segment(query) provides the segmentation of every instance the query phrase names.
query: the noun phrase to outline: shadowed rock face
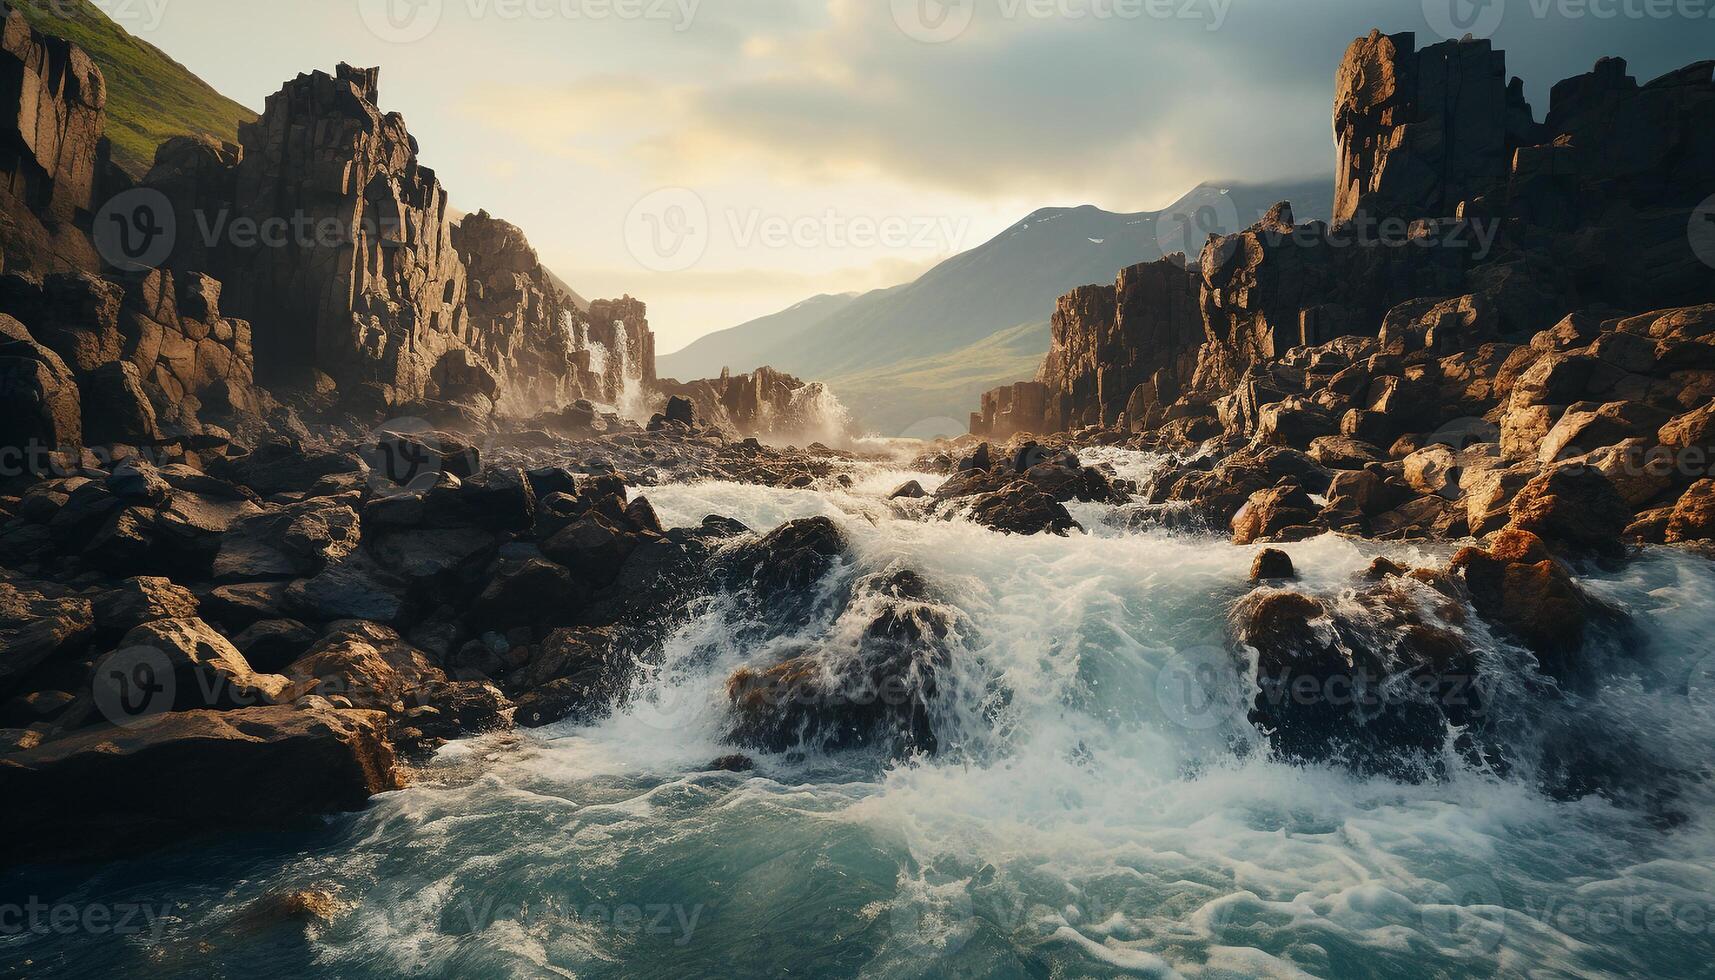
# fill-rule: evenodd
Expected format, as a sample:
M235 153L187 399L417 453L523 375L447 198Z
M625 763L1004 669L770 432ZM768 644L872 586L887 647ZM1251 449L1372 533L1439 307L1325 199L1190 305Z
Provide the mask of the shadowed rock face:
M1248 231L1209 239L1185 288L1163 262L1124 271L1116 288L1085 286L1063 297L1054 319L1054 345L1032 390L1016 386L989 392L971 427L984 438L1115 426L1123 415L1129 429L1209 433L1189 420L1218 414L1231 436L1252 436L1261 421L1261 406L1305 387L1296 367L1281 375L1281 362L1296 348L1313 348L1349 337L1379 338L1389 354L1470 352L1491 341L1523 342L1573 313L1600 324L1617 311L1663 310L1715 302L1715 280L1690 247L1687 230L1694 208L1715 189L1715 62L1700 62L1641 85L1618 59L1603 59L1592 72L1556 84L1546 123L1536 123L1519 80L1507 78L1504 54L1485 41L1451 41L1416 50L1414 35L1374 32L1352 43L1336 76L1334 132L1339 154L1334 222L1299 225L1285 202ZM1385 445L1400 434L1359 416L1348 433Z
M92 60L75 44L34 31L22 15L0 2L0 200L0 246L7 269L43 272L100 269L100 260L89 240L90 215L104 197L123 187L127 179L111 164L109 145L103 137L107 86Z
M208 271L225 282L227 305L254 323L259 363L268 379L297 384L313 369L347 386L375 383L391 405L428 399L467 402L521 414L584 397L614 402L629 382L653 381L654 345L643 304L630 298L596 302L587 315L551 278L518 228L481 211L456 222L434 170L422 165L402 116L379 109L379 70L340 65L335 72L302 74L269 99L262 118L241 128L239 147L196 138L175 139L162 147L146 182L172 200L181 230L172 262ZM287 230L260 244L226 231L251 225Z
M1508 84L1504 53L1493 50L1488 40L1449 41L1417 51L1414 34L1384 35L1377 31L1351 45L1337 74L1334 125L1339 149L1334 224L1345 224L1364 210L1376 216L1437 217L1451 215L1459 202L1498 190L1506 181L1515 148L1539 142L1520 80Z

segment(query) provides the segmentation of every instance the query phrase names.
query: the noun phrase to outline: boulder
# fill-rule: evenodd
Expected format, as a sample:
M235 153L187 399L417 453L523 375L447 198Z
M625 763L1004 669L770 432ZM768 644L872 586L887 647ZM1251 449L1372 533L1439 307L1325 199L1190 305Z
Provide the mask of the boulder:
M507 687L517 707L515 718L520 726L535 728L571 719L582 723L592 721L613 707L628 690L636 663L621 649L611 631L583 629L552 632L542 644L536 656L507 679Z
M199 618L157 620L128 631L110 661L116 669L137 662L162 672L170 671L170 681L163 677L164 688L149 696L163 696L162 704L123 704L123 710L133 715L161 710L168 702L174 712L204 709L221 710L275 704L289 700L290 682L281 675L258 673L232 643ZM97 697L100 704L104 688L112 688L108 693L125 696L137 679L133 676L119 677L97 665ZM116 723L127 719L109 718Z
M131 361L117 361L104 365L84 377L81 385L85 438L92 444L152 445L164 438L157 416L136 366Z
M493 571L488 584L472 605L467 619L477 631L493 630L503 633L514 628L528 626L539 628L568 625L576 620L588 597L588 588L562 565L538 559L519 562L503 562Z
M733 581L740 585L750 584L765 594L804 592L820 582L846 555L849 545L844 534L830 518L815 517L785 523L758 541L738 546L730 558Z
M1294 481L1284 480L1275 487L1253 493L1231 520L1234 544L1243 546L1277 535L1289 528L1314 526L1320 510L1301 486Z
M360 549L329 565L313 577L292 582L284 594L285 608L306 621L325 622L348 619L368 620L383 623L401 623L409 611L407 584L381 566L366 552Z
M32 472L45 472L45 466L34 463L42 455L66 447L80 447L84 440L80 392L74 375L59 356L45 347L27 340L0 340L0 448L25 450L26 469Z
M1632 510L1607 478L1592 468L1574 465L1552 469L1530 480L1513 500L1511 507L1512 525L1540 537L1553 551L1572 557L1618 557L1625 551L1619 539L1632 520Z
M1004 534L1032 535L1042 533L1065 535L1078 526L1064 506L1051 494L1044 492L1028 481L1016 481L998 491L977 496L970 504L970 519L974 522Z
M24 678L51 658L79 651L95 630L95 615L91 602L50 584L14 580L0 582L0 698L14 692Z
M301 826L321 814L362 809L373 795L404 787L385 735L385 716L372 712L264 706L229 712L196 711L159 716L152 725L133 727L102 726L66 735L25 751L0 756L0 795L33 804L0 809L0 862L112 858L186 840L200 834Z
M335 624L330 632L304 655L285 669L296 696L344 697L354 707L378 709L400 714L410 692L424 689L429 684L448 680L444 672L392 629L374 622L350 621Z
M98 628L107 633L121 634L149 622L166 619L192 619L198 616L199 602L191 591L160 577L130 578L95 598L93 607Z
M1715 537L1715 480L1705 479L1693 484L1673 507L1665 533L1665 542L1672 543L1708 540Z
M889 495L889 500L904 499L920 499L928 495L918 481L913 480L905 483L896 488Z
M266 511L238 522L220 539L220 547L212 565L215 578L224 581L251 581L273 577L287 578L314 575L331 563L343 559L358 547L362 534L361 519L354 508L358 501L355 494L336 497L318 497Z
M1252 583L1287 580L1296 578L1297 574L1291 558L1285 553L1275 549L1264 549L1257 554L1253 563L1250 576Z

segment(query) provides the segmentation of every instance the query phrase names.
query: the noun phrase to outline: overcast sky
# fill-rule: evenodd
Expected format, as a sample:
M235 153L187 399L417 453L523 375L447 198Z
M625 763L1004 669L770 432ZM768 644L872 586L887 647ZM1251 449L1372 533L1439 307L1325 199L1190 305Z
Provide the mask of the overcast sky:
M942 258L979 244L1038 207L1092 203L1117 212L1160 208L1202 180L1273 180L1332 172L1331 79L1346 45L1371 28L1417 31L1424 45L1455 29L1494 36L1543 117L1552 81L1587 70L1601 54L1623 55L1643 80L1715 53L1715 0L1492 0L1474 9L1464 0L643 0L97 0L98 5L231 97L256 108L291 75L344 62L381 66L381 108L401 112L460 210L486 209L523 227L547 264L588 297L630 293L648 302L661 351L821 292L860 290L907 281Z

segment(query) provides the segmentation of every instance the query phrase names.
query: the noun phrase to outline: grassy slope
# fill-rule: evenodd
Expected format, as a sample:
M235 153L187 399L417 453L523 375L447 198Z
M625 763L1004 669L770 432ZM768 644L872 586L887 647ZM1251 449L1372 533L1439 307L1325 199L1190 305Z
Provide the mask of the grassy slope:
M69 39L87 51L103 72L108 91L107 133L113 145L114 161L134 176L142 176L152 164L157 146L172 136L199 133L236 142L238 123L255 119L256 113L225 97L155 47L132 36L86 0L75 0L76 16L60 17L53 11L68 8L69 0L60 0L56 4L22 3L17 7L37 30Z
M968 420L963 416L978 407L981 393L996 387L1035 376L1051 343L1048 322L1020 325L997 332L961 349L914 360L907 365L890 365L866 371L839 375L826 379L837 396L867 428L890 435L908 431L913 435L933 435L920 429L918 424L949 417L950 406L958 406L961 413L949 434L963 433Z

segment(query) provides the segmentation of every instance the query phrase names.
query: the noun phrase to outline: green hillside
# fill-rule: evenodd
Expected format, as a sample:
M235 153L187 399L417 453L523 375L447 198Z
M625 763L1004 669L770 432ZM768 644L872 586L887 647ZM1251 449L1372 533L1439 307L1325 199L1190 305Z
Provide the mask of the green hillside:
M88 0L58 0L54 3L18 3L17 8L37 30L72 41L87 51L102 71L108 90L107 133L112 143L115 162L135 176L142 176L152 165L156 148L171 136L199 133L235 142L239 123L256 119L256 113L223 96L157 48L129 34ZM58 12L76 10L75 16L63 16Z
M981 393L998 386L1035 377L1050 346L1050 325L1046 322L1020 325L1002 330L963 348L915 360L908 365L894 365L832 376L826 379L834 392L866 429L889 435L905 433L915 436L956 435L966 431L967 414L979 407ZM955 425L943 425L949 418Z

